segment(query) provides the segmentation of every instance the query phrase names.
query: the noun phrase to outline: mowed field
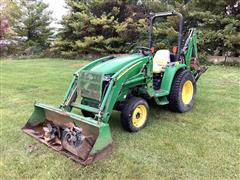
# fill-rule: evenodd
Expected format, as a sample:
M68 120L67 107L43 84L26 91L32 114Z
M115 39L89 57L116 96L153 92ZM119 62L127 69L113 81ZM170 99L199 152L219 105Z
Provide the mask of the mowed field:
M209 70L198 80L196 103L191 111L183 114L171 112L167 108L151 104L151 116L150 121L146 128L137 133L127 133L121 126L119 112L114 112L111 117L110 122L114 148L113 154L105 159L85 167L52 150L23 133L21 129L29 118L33 110L33 103L36 101L57 106L61 103L74 73L77 69L89 61L79 60L37 59L33 60L1 60L1 92L0 109L1 113L0 146L1 159L0 164L0 179L240 179L240 88L239 79L240 71L237 67L210 66Z

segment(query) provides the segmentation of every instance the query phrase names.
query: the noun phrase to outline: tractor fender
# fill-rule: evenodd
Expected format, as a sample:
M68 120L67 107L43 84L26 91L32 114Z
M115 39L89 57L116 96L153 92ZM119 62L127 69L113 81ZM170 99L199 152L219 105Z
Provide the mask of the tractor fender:
M161 86L161 90L162 90L166 91L170 93L171 88L173 80L175 76L175 75L179 70L187 68L185 64L175 64L173 65L168 65L165 70L162 80Z

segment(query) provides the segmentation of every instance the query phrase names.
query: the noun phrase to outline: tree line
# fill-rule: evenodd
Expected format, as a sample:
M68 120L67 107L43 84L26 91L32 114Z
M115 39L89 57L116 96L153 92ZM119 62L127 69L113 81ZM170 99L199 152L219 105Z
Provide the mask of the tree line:
M0 3L1 16L0 17L0 40L1 56L6 55L26 55L39 54L47 56L74 58L89 54L127 53L133 48L140 45L147 46L148 23L147 19L150 12L175 11L181 12L185 18L184 23L184 34L187 34L188 29L193 27L197 28L198 36L198 46L201 54L215 55L240 56L240 0L220 0L216 1L208 0L66 0L68 12L60 22L61 26L60 30L53 29L50 25L53 20L51 13L47 8L49 6L40 0L22 0L18 1L12 0L2 0ZM176 44L178 32L178 19L174 17L169 17L170 18L157 20L154 26L154 45L156 49L165 48L170 48Z

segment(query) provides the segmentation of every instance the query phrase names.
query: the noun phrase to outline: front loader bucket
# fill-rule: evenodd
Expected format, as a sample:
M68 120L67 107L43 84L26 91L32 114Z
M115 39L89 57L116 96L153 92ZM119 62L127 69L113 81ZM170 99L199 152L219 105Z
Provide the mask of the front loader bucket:
M109 126L107 123L99 122L89 117L84 117L77 115L73 113L63 111L63 110L46 105L38 103L34 107L34 111L30 118L24 127L22 128L24 132L38 140L57 151L78 162L84 165L90 164L95 161L100 159L112 153L112 140Z

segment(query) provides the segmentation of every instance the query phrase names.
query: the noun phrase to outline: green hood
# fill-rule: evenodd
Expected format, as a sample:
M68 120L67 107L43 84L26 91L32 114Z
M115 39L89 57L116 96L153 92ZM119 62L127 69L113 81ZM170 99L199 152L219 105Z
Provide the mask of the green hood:
M98 64L90 69L88 70L94 72L106 74L113 74L115 73L129 63L137 59L142 57L144 55L138 54L132 54L130 55L129 55L118 57L115 58L102 63Z

